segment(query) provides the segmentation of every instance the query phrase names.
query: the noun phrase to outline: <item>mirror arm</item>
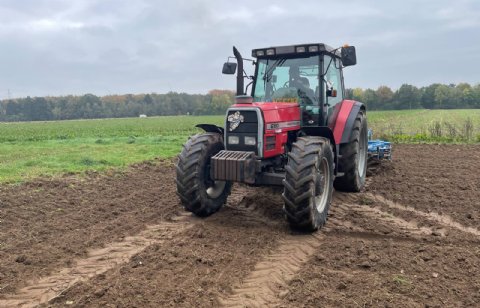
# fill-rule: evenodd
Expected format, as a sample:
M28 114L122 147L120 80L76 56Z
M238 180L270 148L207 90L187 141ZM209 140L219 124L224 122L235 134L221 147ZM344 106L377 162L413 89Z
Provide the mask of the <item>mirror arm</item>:
M247 94L248 92L249 85L250 87L253 83L253 79L251 82L247 84L245 91Z

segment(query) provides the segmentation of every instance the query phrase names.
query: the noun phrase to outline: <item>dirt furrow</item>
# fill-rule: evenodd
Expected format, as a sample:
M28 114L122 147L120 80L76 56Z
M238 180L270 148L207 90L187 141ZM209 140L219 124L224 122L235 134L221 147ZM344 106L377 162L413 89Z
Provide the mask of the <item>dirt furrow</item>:
M50 301L55 298L80 281L84 281L101 274L121 264L129 261L131 257L139 253L149 246L155 244L160 244L169 239L180 234L193 226L193 219L191 215L183 215L173 219L175 222L164 221L159 224L147 226L145 230L134 236L129 236L120 242L111 243L103 248L89 251L87 257L76 261L74 266L62 269L51 275L30 282L15 294L11 295L6 295L5 298L0 300L0 307L33 307Z
M394 226L400 233L420 235L431 235L436 231L431 228L419 226L414 222L408 221L401 218L393 215L378 208L358 205L359 204L341 204L340 207L342 207L346 210L350 209L351 210L362 214L373 220L379 221L383 224ZM445 236L444 233L440 235Z
M382 196L377 194L367 193L366 195L374 200L378 201L386 205L390 208L409 212L435 222L454 229L477 236L480 236L480 230L472 227L465 226L453 220L453 218L447 215L441 215L432 211L433 212L424 212L408 206L402 205L387 199Z
M260 260L279 245L278 241L286 235L288 230L283 219L279 195L270 195L264 200L265 191L239 185L236 185L225 207L216 214L204 219L198 219L198 223L181 235L165 243L151 245L131 258L129 262L119 265L96 277L76 284L58 297L48 303L47 307L64 307L67 302L77 306L94 307L109 305L118 306L162 307L167 306L183 307L202 306L219 306L218 297L228 297L231 293L232 287L244 280ZM251 206L251 202L263 202L261 207Z
M255 265L253 270L243 282L234 288L230 296L218 299L224 307L257 307L274 306L280 302L280 298L286 290L288 281L296 274L301 267L320 246L324 237L321 233L316 233L309 235L291 235L279 241L279 246L263 260Z

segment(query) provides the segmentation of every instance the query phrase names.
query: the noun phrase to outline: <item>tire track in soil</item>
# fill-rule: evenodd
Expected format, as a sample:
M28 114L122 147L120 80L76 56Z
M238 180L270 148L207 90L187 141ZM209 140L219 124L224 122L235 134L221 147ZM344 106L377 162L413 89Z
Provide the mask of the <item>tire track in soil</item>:
M274 306L279 304L281 299L282 293L285 292L288 283L300 269L303 264L308 261L309 257L319 248L325 236L319 233L307 235L292 235L280 241L278 247L262 261L256 264L254 269L242 283L234 288L232 293L229 297L219 298L219 303L225 307L255 307Z
M447 227L453 228L463 232L471 234L476 236L480 236L480 230L472 227L468 227L461 224L453 220L453 218L447 215L441 215L437 213L433 212L424 212L411 207L399 204L393 201L389 200L382 196L377 194L367 193L366 196L374 200L384 204L390 208L408 212L412 213L416 215L427 219L443 225Z
M353 211L388 226L394 226L396 230L406 234L411 234L423 236L424 235L431 235L436 232L443 237L445 236L445 230L435 230L432 228L422 226L418 226L415 222L406 220L400 217L391 214L376 207L372 207L359 205L355 199L355 196L343 193L337 194L337 200L341 202L336 206L345 211Z
M288 283L297 273L301 268L321 246L326 237L325 231L327 234L334 228L353 228L356 230L362 230L357 227L336 217L330 217L326 226L322 228L322 231L310 234L291 234L286 236L278 242L278 247L256 264L254 268L244 280L239 284L233 287L232 292L227 296L217 298L222 307L270 307L280 305L283 296L288 293ZM258 213L261 209L255 207L251 208L238 208L239 211L243 211L258 215L260 220L264 220L264 223L268 224L268 220L261 218L262 213Z
M160 244L180 234L193 227L195 222L193 216L189 213L183 213L169 220L158 224L146 226L145 230L136 235L127 237L122 241L109 244L103 248L90 251L87 258L77 260L73 267L63 268L56 273L30 282L15 294L11 295L6 295L5 298L0 300L0 307L34 307L41 304L47 303L60 295L78 282L87 280L103 273L121 264L128 262L130 258L142 251L149 246L155 244Z
M420 227L414 222L408 221L377 208L359 205L356 199L356 195L341 193L335 193L331 216L327 224L320 232L309 234L290 235L280 241L278 247L255 266L253 270L241 284L235 286L229 297L219 298L219 303L225 307L252 307L275 306L280 305L283 297L288 293L288 284L296 275L304 265L328 237L344 230L349 230L346 234L353 237L360 235L367 235L366 230L348 218L348 213L355 212L388 227L393 227L396 233L415 236L431 235L435 230L428 227ZM254 209L242 209L240 211L257 211ZM369 234L371 238L376 234ZM382 233L377 235L383 238ZM439 236L445 236L442 232Z

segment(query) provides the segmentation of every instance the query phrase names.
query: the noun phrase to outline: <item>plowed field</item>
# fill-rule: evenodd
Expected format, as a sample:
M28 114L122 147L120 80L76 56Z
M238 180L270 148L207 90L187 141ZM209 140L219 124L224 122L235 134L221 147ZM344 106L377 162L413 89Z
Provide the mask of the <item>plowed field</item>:
M283 217L281 190L236 185L226 206L211 217L199 219L183 211L175 194L173 162L169 159L134 165L126 172L91 173L87 175L35 180L24 184L0 186L0 307L32 306L59 307L151 307L268 306L291 307L404 307L477 307L480 303L480 147L465 145L397 145L394 149L394 161L371 166L365 191L354 194L335 192L328 222L322 230L313 234L301 234L290 231Z

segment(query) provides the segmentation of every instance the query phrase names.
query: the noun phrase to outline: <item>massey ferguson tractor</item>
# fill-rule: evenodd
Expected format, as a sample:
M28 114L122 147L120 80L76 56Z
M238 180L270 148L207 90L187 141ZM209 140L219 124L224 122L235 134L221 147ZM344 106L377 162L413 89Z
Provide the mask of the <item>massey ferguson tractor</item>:
M334 188L341 191L358 192L364 187L367 165L367 127L366 108L362 103L345 99L343 68L356 64L356 55L354 46L346 46L335 49L325 44L319 43L253 49L252 56L255 60L244 59L234 46L233 51L236 61L224 63L223 74L236 74L236 102L227 110L224 127L208 124L197 125L204 133L195 135L188 140L178 158L176 169L177 193L185 209L199 216L208 216L219 210L225 203L235 182L254 186L273 185L283 186L283 207L287 220L293 228L313 231L322 227L326 222ZM243 68L244 60L251 61L255 68L254 76L247 76ZM252 79L245 89L244 79Z

